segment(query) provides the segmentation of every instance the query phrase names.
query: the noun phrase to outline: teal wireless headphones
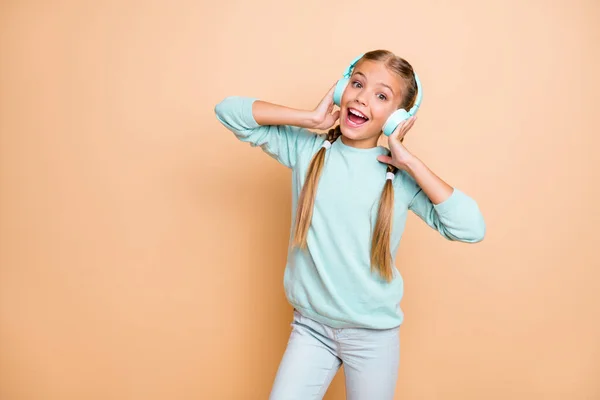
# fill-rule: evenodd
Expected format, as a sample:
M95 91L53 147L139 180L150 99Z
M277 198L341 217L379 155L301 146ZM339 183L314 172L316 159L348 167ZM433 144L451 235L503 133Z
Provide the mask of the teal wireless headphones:
M396 110L387 120L383 127L383 132L386 136L390 136L401 122L415 115L419 108L422 100L422 90L420 80L415 72L415 78L417 86L417 97L414 106L408 111L401 109ZM342 95L349 82L353 69L356 64L364 55L360 55L359 57L355 58L345 71L343 76L337 83L334 92L333 98L336 105L340 106Z

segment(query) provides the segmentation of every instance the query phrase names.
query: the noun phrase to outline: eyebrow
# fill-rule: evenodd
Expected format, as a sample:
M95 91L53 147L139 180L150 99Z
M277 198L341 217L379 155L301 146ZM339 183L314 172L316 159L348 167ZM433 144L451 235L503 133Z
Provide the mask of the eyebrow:
M391 91L394 96L395 94L393 90L389 85L385 84L386 83L379 82L379 84L387 88ZM367 79L365 75L362 72L358 71L354 73L357 75L360 75L366 79Z

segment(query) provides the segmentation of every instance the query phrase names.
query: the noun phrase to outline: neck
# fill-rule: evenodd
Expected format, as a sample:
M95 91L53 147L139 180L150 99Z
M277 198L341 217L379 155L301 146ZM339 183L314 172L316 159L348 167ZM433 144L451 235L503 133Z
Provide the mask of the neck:
M378 139L378 137L371 138L358 140L352 139L350 139L342 135L341 135L340 139L345 145L361 149L368 149L372 148L377 147Z

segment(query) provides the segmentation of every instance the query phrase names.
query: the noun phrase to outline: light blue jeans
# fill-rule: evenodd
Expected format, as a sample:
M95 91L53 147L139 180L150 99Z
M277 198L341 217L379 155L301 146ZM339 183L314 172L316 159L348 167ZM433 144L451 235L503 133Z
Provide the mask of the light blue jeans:
M347 400L393 400L398 373L400 349L399 327L391 329L379 330L360 328L352 328L334 329L306 317L294 310L291 334L276 376L269 399L274 400L305 400L322 399L331 381L342 364L344 368Z

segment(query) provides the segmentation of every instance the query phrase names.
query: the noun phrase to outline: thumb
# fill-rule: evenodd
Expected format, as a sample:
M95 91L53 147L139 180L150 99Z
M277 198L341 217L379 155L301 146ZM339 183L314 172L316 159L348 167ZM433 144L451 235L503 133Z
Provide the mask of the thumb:
M325 97L330 98L333 100L333 95L335 91L336 86L338 81L336 81L331 88L330 88Z
M339 118L340 116L340 111L338 110L336 111L332 114L334 122L335 120L336 122Z
M332 104L332 106L334 102L333 98L337 82L329 89L329 90L325 96L324 97L322 101L326 103L327 104Z
M383 163L392 165L392 158L389 156L385 155L381 155L377 157L377 160Z

